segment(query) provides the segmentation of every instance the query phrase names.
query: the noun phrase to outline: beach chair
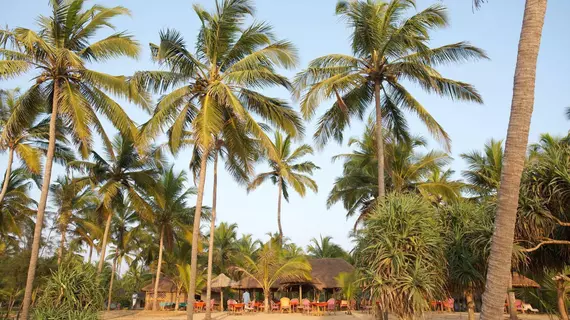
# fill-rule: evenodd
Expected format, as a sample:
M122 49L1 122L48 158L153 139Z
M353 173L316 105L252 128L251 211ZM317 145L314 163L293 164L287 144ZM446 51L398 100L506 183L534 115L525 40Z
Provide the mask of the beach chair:
M255 300L254 300L249 303L250 304L245 304L244 309L245 312L248 313L254 312L256 311L255 306Z
M454 299L452 298L446 299L443 303L445 310L449 312L454 312Z
M311 304L310 300L306 299L304 299L301 301L302 309L302 314L307 314L308 316L311 312Z
M279 311L279 305L273 301L271 301L271 312L278 311Z
M516 310L521 312L524 313L525 309L524 311L522 304L523 306L523 304L522 300L516 299L515 302L515 308Z
M327 301L327 311L330 315L332 313L336 314L335 301L335 300L336 299L332 298Z
M234 311L234 305L236 302L235 300L231 299L227 300L227 302L228 311L231 315Z
M286 297L282 297L280 300L280 312L283 313L284 311L291 312L291 306L290 299Z
M528 303L523 303L522 306L522 311L523 313L529 311L534 313L538 313L540 311L537 309L532 307L532 305Z
M290 302L291 306L292 312L296 312L298 311L299 303L299 299L295 298L290 300L292 301Z

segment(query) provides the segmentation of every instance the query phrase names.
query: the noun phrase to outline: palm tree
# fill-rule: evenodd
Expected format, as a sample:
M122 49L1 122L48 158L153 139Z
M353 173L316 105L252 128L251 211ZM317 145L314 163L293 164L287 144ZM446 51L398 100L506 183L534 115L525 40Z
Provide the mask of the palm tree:
M212 252L213 256L213 264L211 264L216 266L216 273L221 273L226 272L230 262L238 250L237 241L238 243L237 234L238 225L235 223L230 224L226 222L221 222L216 228L214 232L214 244Z
M4 140L0 142L0 148L3 150L8 150L8 161L5 176L10 176L10 175L15 154L20 158L23 166L32 173L36 175L40 173L41 169L41 156L47 152L47 141L49 137L49 117L41 120L37 123L31 122L29 127L22 126L18 131L8 135L4 135L0 136ZM10 122L10 117L19 104L20 89L12 90L0 90L0 121L3 130L6 123ZM68 130L62 127L61 122L57 122L56 141L54 160L61 164L73 160L74 156L72 151L67 146L69 143L64 135ZM4 179L5 183L2 187L0 194L0 203L6 194L8 179Z
M37 204L30 196L30 191L32 187L29 172L21 168L12 171L8 179L8 183L2 182L7 185L5 197L0 204L0 252L5 251L10 247L17 248L19 244L17 240L22 234L22 228L27 224L32 223L31 217Z
M490 259L488 267L485 293L483 297L483 301L481 317L490 320L497 320L502 317L503 299L510 278L510 263L509 258L513 249L514 230L518 205L520 181L523 169L530 125L533 108L537 60L547 4L547 0L526 0L514 78L513 97L511 107L511 112L505 146L505 158L504 169L501 175L501 187L498 194L498 204ZM479 4L482 0L474 0Z
M155 312L158 308L158 286L160 279L161 268L164 248L172 248L175 234L177 228L186 228L180 224L183 216L189 215L190 211L187 203L189 195L193 195L197 192L192 188L186 188L187 178L185 172L175 173L172 166L170 169L162 173L161 177L146 199L152 209L153 214L152 223L157 229L159 236L159 248L158 261L156 273L153 303L152 307Z
M444 245L443 233L444 229L434 207L427 201L419 195L394 193L383 198L374 209L364 228L356 233L355 259L361 273L364 289L370 292L373 298L379 301L383 311L393 313L400 319L409 319L415 315L420 315L429 308L429 301L443 294L445 283L445 258L442 249Z
M405 141L397 141L392 134L384 135L385 165L386 185L389 191L398 192L411 192L418 193L436 205L443 203L451 203L460 198L463 184L450 178L450 171L445 169L452 159L448 154L433 150L426 153L419 153L417 149L428 146L426 140L420 137L410 137ZM343 174L336 179L327 199L327 206L330 207L340 201L347 211L347 218L358 213L358 218L355 224L355 228L364 220L377 201L377 158L374 128L373 124L370 120L361 139L351 138L348 146L356 146L355 150L349 153L333 156L333 161L344 159Z
M194 9L201 23L195 54L189 52L181 35L173 30L162 31L160 45L150 45L154 59L169 67L170 71L139 72L135 78L136 84L162 91L175 87L173 91L162 97L155 110L153 117L143 128L143 139L155 137L163 128L168 127L171 144L179 144L186 128L192 128L193 141L202 155L209 155L219 134L224 133L223 140L229 144L236 135L230 134L240 127L236 123L240 123L253 135L272 157L277 158L271 142L264 131L264 127L253 118L253 114L294 136L302 134L302 125L300 117L285 101L266 96L256 90L269 86L281 86L287 89L292 88L287 78L277 73L275 67L293 68L297 61L296 51L290 42L276 39L268 23L256 22L245 26L245 19L253 15L254 8L250 0L218 0L214 12L210 13L195 4ZM197 258L197 247L208 156L201 157L191 259L192 276L189 296L188 319L192 319Z
M358 282L359 276L357 270L352 272L342 272L338 274L335 278L338 286L341 290L343 296L348 302L347 310L346 313L350 315L351 313L352 304L351 302L356 295L358 288Z
M111 250L108 258L112 260L112 266L111 279L109 284L107 308L107 311L110 311L112 299L113 285L115 275L117 271L117 267L121 265L124 258L129 266L132 263L133 259L129 254L137 248L136 243L132 240L141 230L136 224L138 219L138 215L128 203L124 202L116 206L116 213L114 216L115 223L113 225L113 229L111 232L111 237L115 245L115 248Z
M320 239L312 238L309 245L307 247L307 253L311 256L315 258L343 258L347 256L347 253L343 250L341 246L332 242L332 237L328 236L322 237L324 236L320 235Z
M277 153L277 158L268 157L268 163L271 171L258 174L251 182L248 187L248 191L254 190L264 182L270 179L275 184L278 186L277 218L280 241L284 238L281 223L281 200L282 196L289 202L289 195L288 190L289 184L301 197L305 197L307 187L317 193L318 187L315 181L310 178L313 173L313 171L320 168L310 161L298 162L302 157L313 154L313 150L311 146L304 144L292 150L292 137L288 134L285 138L278 130L275 135L272 149Z
M312 118L321 101L328 99L337 99L332 107L321 117L314 137L320 145L324 145L331 137L342 143L344 131L353 117L362 118L368 105L375 101L376 138L378 159L378 197L385 196L384 171L383 128L395 132L397 137L404 139L407 126L403 110L414 112L426 126L432 135L450 149L450 138L440 125L403 85L403 79L416 83L425 91L454 99L482 103L481 97L471 85L443 77L435 68L447 64L453 64L476 59L487 58L482 50L465 42L454 43L436 48L429 48L430 32L448 25L447 12L441 4L436 4L407 18L402 18L406 11L415 6L414 1L393 0L388 3L377 1L338 1L336 13L344 18L352 29L351 44L353 55L333 54L313 59L306 70L298 74L295 79L296 95L300 99L302 113L306 119Z
M237 264L231 268L246 277L250 277L259 284L263 291L264 295L264 302L265 312L269 312L269 304L270 288L281 278L293 277L306 280L310 279L311 266L304 256L300 256L289 258L285 257L283 251L280 247L273 245L270 240L260 249L255 260L247 255L241 255L239 259L235 259Z
M107 27L112 27L110 19L130 13L123 7L108 8L97 5L90 8L83 8L84 0L63 1L50 1L52 12L51 16L42 16L38 18L39 32L25 28L6 29L0 30L0 44L3 48L0 53L0 78L9 78L24 74L32 70L36 71L35 82L21 98L21 106L14 111L2 134L8 136L19 131L23 124L33 120L42 107L41 101L48 101L52 104L47 109L50 114L49 137L42 187L38 209L25 295L23 300L22 317L27 319L28 315L38 257L43 220L49 191L55 146L57 120L61 119L72 131L73 141L78 144L82 155L86 158L92 146L93 129L102 137L104 145L110 145L98 115L102 113L122 134L135 136L136 128L132 121L117 103L108 96L106 92L125 97L137 103L147 104L147 96L143 95L122 76L114 76L88 69L85 62L103 62L120 56L135 57L139 54L139 45L131 36L123 32L116 33L95 42L91 42L98 30Z
M468 169L463 171L462 174L468 183L472 193L474 193L480 197L495 196L499 188L504 155L503 148L503 144L501 140L497 141L497 140L492 139L485 144L483 152L476 151L472 151L468 153L461 154L460 157L467 163Z
M448 279L450 289L456 294L465 296L468 312L468 320L475 320L475 308L474 295L481 292L484 286L484 279L486 263L486 257L484 247L480 247L481 236L485 236L486 232L481 235L482 225L492 226L493 221L491 211L487 205L464 201L444 207L444 219L449 223L447 235L446 259L448 263L449 274Z
M240 254L246 255L255 258L255 255L257 251L263 244L260 239L254 240L252 235L250 234L243 234L238 240L237 238L236 245L238 250Z
M75 179L81 181L89 181L95 185L99 185L98 192L101 196L102 200L97 210L106 220L101 246L100 259L98 265L98 272L101 273L106 256L105 255L113 213L113 208L117 201L122 201L122 193L141 216L148 219L151 214L152 210L147 202L139 193L148 192L156 184L157 170L162 168L164 160L160 155L160 149L149 148L148 153L143 155L138 152L132 139L127 136L117 135L113 140L111 149L105 149L105 157L96 152L92 152L92 162L86 161L72 161L68 166L87 171L87 176Z
M61 265L66 242L66 236L70 225L80 225L85 227L89 227L89 222L85 221L81 218L87 212L95 209L97 199L93 191L89 189L85 183L77 182L73 182L71 178L67 176L60 176L50 188L51 195L53 203L57 209L57 226L59 230L61 239L58 254L58 266Z

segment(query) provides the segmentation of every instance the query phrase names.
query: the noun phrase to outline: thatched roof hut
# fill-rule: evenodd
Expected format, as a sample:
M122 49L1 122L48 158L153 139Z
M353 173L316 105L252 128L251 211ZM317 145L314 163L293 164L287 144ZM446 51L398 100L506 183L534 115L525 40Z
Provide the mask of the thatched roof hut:
M312 265L311 278L310 280L281 279L272 286L272 289L293 285L308 284L320 290L327 289L334 289L339 287L335 278L342 272L352 272L355 268L342 258L324 258L320 259L309 259L309 263ZM250 277L247 277L230 286L234 289L261 289L259 283Z
M527 288L529 287L540 288L539 284L533 280L522 275L516 272L512 272L512 287L517 288Z
M158 291L159 292L176 292L177 288L175 284L170 278L166 277L161 277L159 282ZM141 291L146 292L153 293L154 291L154 286L155 284L153 280L152 282L142 288Z

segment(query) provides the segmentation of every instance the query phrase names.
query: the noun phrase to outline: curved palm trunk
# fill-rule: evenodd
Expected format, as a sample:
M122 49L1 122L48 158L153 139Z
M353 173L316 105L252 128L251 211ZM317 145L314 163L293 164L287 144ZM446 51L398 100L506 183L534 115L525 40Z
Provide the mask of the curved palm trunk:
M156 275L156 279L154 287L153 298L153 303L152 310L154 311L158 310L158 289L159 285L161 268L162 262L163 247L164 237L164 226L162 226L161 229L160 238L159 251L159 255L157 268Z
M564 286L564 281L561 277L561 279L556 280L557 298L557 304L560 317L561 320L568 320L568 316L567 309L565 303L566 294Z
M112 216L112 212L110 211L109 210L103 238L102 243L100 257L98 264L98 273L99 275L102 271L105 259L106 252L106 248L111 224Z
M206 310L205 319L207 320L211 319L211 290L213 259L214 240L215 226L216 215L217 197L217 176L218 154L218 150L214 150L215 154L214 155L213 190L212 209L212 213L210 227L209 245L208 254L207 280L206 303Z
M52 168L55 150L56 130L56 125L58 109L59 91L59 85L56 79L53 88L53 98L49 129L49 137L48 148L46 158L40 198L38 206L34 231L34 235L32 244L30 262L28 269L25 291L23 301L22 312L20 318L26 320L28 319L32 296L33 286L39 253L43 223L51 179Z
M466 301L468 313L468 320L475 320L475 305L473 297L473 293L471 289L472 288L468 288L464 293Z
M108 293L108 298L107 311L110 311L111 309L112 295L113 284L116 270L117 264L117 258L115 258L113 264L111 276Z
M498 195L498 205L488 267L485 292L483 296L481 319L490 320L498 320L502 318L503 303L510 276L512 252L520 183L528 140L528 136L534 101L536 66L545 14L547 4L547 0L527 0L523 20L514 79L513 95L510 118L505 147L504 166L502 170L500 187Z
M282 245L283 241L283 234L281 222L281 213L282 193L282 185L283 181L281 176L280 175L278 182L278 198L277 217L279 233L279 244Z
M384 165L384 150L382 126L382 115L380 95L380 81L376 79L375 84L375 100L376 122L376 135L378 166L378 197L381 198L385 196L385 188Z
M193 315L195 299L195 292L197 269L197 259L200 228L200 223L204 190L205 184L207 164L209 149L203 151L200 168L199 181L193 229L192 247L191 254L191 276L188 295L187 312L187 320L193 320Z
M60 242L60 245L58 251L58 262L57 260L58 267L60 266L62 261L65 243L66 242L66 238L65 236L67 228L66 226L62 226Z
M11 172L12 165L13 161L14 149L10 147L9 152L8 161L6 170L3 184L2 189L0 195L0 203L2 202L6 194L9 183Z

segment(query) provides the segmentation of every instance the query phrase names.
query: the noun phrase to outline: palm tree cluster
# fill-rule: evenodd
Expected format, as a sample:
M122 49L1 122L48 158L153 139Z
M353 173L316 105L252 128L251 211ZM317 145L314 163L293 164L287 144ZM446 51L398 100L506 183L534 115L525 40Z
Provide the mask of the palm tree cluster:
M545 135L527 150L536 62L547 0L527 0L515 80L512 115L504 151L501 141L491 140L482 152L474 151L460 155L468 165L460 180L451 169L451 137L410 90L410 83L428 93L461 101L483 104L483 98L471 84L445 77L438 68L488 58L483 50L464 41L431 47L431 35L449 24L447 10L441 2L417 11L413 0L377 0L338 1L335 12L351 29L350 54L331 54L316 58L290 80L280 72L298 68L298 51L292 43L278 37L269 23L257 20L252 0L216 0L214 10L192 6L200 24L191 47L179 30L163 29L149 49L158 70L141 70L129 75L111 75L91 69L91 65L119 58L139 58L142 47L131 33L115 30L112 20L131 14L127 7L90 5L83 0L51 0L51 13L38 17L36 28L0 28L0 80L22 77L33 80L29 89L0 90L0 149L8 154L0 195L0 270L16 262L26 277L0 278L0 300L11 308L21 302L20 318L29 319L34 293L41 296L38 307L45 309L63 281L88 290L90 273L96 274L97 297L103 296L99 289L107 287L107 310L122 292L133 292L149 281L154 284L152 307L156 311L159 280L167 275L177 286L176 306L183 290L188 296L187 318L192 319L196 292L206 288L206 320L211 318L210 298L212 274L227 273L250 277L262 287L267 311L270 287L282 278L308 279L311 270L306 258L343 258L355 264L358 272L337 277L344 296L350 299L359 291L380 302L380 309L406 320L428 309L430 300L458 293L465 297L470 319L474 319L475 303L485 289L482 317L494 320L503 305L507 271L532 272L554 283L558 313L567 320L565 301L568 276L564 262L569 244L570 138ZM320 167L306 158L314 153L312 145L302 143L306 123L318 115L321 103L333 100L332 106L319 116L313 136L316 147L323 148L331 139L343 144L346 129L355 121L367 119L361 138L351 138L347 144L355 150L332 157L344 164L329 193L327 207L342 203L348 217L357 215L353 233L356 246L350 255L327 236L312 239L305 251L285 237L282 226L282 198L289 202L291 189L302 197L319 189L312 175ZM237 224L217 223L218 167L220 160L234 180L250 192L269 180L277 186L277 231L265 243L248 234L238 237ZM415 114L444 150L429 150L426 139L411 133L406 114ZM184 147L193 149L188 172L175 170L166 152L176 156ZM118 101L129 101L152 115L143 123L135 123ZM297 112L288 100L266 95L267 88L284 88L301 107ZM206 207L204 197L209 164L213 170L212 204ZM63 291L72 302L61 304L73 309L85 299ZM54 163L66 167L65 173L52 179ZM118 133L112 136L102 124L108 121ZM259 162L267 163L267 172L255 173ZM202 222L209 222L209 235L202 234ZM36 201L30 194L34 188L41 190ZM44 316L57 318L57 307ZM100 38L100 31L111 29L112 34ZM52 240L51 231L59 235L57 243ZM78 310L61 310L69 315Z

